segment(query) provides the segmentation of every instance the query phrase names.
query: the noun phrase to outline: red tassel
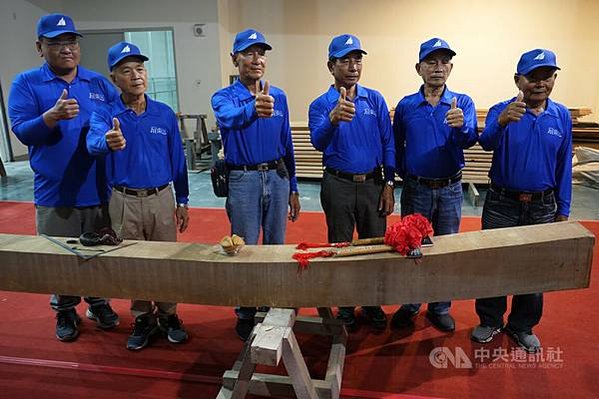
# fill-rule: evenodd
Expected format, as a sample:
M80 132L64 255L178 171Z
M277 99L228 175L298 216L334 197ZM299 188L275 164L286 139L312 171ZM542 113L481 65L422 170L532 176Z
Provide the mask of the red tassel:
M348 242L330 243L316 243L300 242L296 247L296 249L301 250L306 250L310 248L316 248L331 247L340 248L347 247L351 245L352 244Z
M292 258L298 261L298 272L300 273L305 270L309 267L310 259L320 257L330 257L334 255L335 251L325 250L314 252L297 252L293 254Z
M415 214L413 215L409 215L403 218L398 222L388 227L385 234L385 244L394 247L396 251L405 256L411 250L420 248L424 237L433 233L432 227L429 221L420 214Z

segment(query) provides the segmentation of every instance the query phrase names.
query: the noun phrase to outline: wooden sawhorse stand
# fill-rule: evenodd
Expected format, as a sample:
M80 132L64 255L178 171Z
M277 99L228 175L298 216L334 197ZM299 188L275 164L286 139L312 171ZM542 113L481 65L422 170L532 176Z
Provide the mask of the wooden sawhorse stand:
M225 372L223 376L223 385L216 399L244 399L247 393L271 397L295 397L299 399L338 399L340 394L347 339L347 333L341 321L334 318L330 308L318 308L319 317L297 317L293 309L272 308L266 315L262 322L256 325L232 369ZM298 332L332 336L332 345L329 357L325 380L316 380L311 378L300 350L294 331ZM257 364L276 366L280 363L281 357L289 376L254 373ZM258 320L262 317L257 315Z

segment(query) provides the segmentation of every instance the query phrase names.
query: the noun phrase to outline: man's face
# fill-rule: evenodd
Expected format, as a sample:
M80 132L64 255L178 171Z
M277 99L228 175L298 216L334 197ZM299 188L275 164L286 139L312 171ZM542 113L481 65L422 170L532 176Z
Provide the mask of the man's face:
M453 65L451 61L452 57L450 53L440 50L442 51L435 51L431 53L424 59L420 63L416 64L417 73L421 76L426 86L435 87L443 87L445 84L451 72Z
M232 59L233 63L238 69L241 81L253 81L260 80L264 75L266 67L266 49L260 45L252 45L244 50L232 55Z
M110 74L115 85L121 89L122 93L137 96L142 95L147 90L147 71L142 61L133 57L129 57L124 59Z
M77 67L80 61L80 49L77 35L66 33L53 38L40 37L36 44L38 54L43 57L52 69L60 71L69 71Z
M328 66L329 70L335 79L336 85L349 88L358 83L360 79L362 70L362 62L363 54L358 51L353 51L340 58L337 58L333 61L328 61Z
M550 95L554 86L555 80L557 76L555 67L540 67L535 69L526 75L514 75L516 85L524 94L524 98L525 102L531 102L533 103L546 101Z

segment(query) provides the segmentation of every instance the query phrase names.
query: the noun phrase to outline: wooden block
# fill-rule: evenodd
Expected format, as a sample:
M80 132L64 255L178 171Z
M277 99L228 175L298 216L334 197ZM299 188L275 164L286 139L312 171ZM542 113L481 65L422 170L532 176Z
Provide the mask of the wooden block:
M256 335L251 345L251 362L255 364L259 364L271 366L277 366L281 358L283 351L283 339L288 335L291 330L291 327L279 327L260 323L255 327Z
M290 376L262 374L264 373L255 373L250 381L249 392L250 394L268 397L295 397L295 394ZM330 385L327 381L319 380L313 380L312 382L318 395L318 399L332 399ZM223 376L223 382L224 386L230 389L238 376L238 372L231 370L227 370Z
M132 298L170 302L194 303L225 306L319 307L413 303L530 293L588 287L595 236L576 221L471 232L436 237L435 246L422 249L424 256L419 264L396 253L386 253L343 258L314 259L307 270L298 274L298 264L291 257L296 250L293 245L247 246L236 256L225 256L218 247L200 244L144 241L85 261L42 237L0 234L0 290L121 298ZM260 282L259 286L248 281Z

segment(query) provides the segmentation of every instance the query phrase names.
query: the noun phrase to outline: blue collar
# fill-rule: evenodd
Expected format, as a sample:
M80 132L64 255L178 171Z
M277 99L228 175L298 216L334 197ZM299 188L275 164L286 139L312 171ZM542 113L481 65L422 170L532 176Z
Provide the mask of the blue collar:
M326 94L326 98L330 103L334 103L338 101L340 94L334 86L332 84ZM356 97L368 97L368 94L366 89L362 86L358 84L356 84L357 93Z
M244 84L239 80L238 80L231 86L236 96L242 101L249 99L254 98L254 96Z
M440 99L440 103L443 103L448 105L451 106L452 100L455 96L448 88L446 84ZM418 100L419 100L418 104L421 105L424 103L428 104L428 102L425 97L424 94L424 83L420 88L418 92Z
M48 82L57 79L62 79L55 74L51 69L47 63L44 63L41 68L42 73L44 82ZM91 81L92 77L93 77L90 71L86 69L80 65L77 65L77 74L74 81L78 79L86 81Z
M137 117L141 117L146 115L150 116L151 115L160 116L160 113L155 101L148 97L146 93L144 95L146 102L146 109L144 113ZM117 116L129 111L134 111L127 107L124 103L120 95L119 94L118 100L113 102L114 115Z

